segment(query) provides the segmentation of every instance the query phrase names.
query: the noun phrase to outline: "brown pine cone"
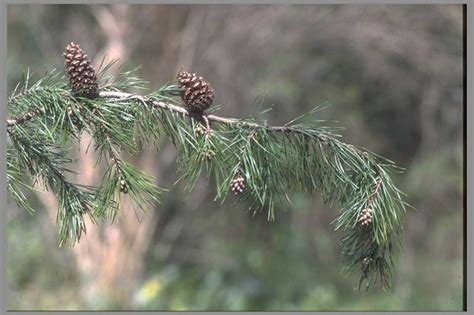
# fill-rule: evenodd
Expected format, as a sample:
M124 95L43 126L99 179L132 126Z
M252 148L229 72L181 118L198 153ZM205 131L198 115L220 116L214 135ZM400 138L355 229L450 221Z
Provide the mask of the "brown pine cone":
M211 85L207 82L201 77L198 77L195 73L191 74L191 73L185 71L181 71L178 75L178 86L183 89L181 96L184 103L188 109L188 110L192 112L201 113L212 105L214 97L214 90Z
M367 226L371 224L373 216L373 210L370 208L366 208L364 209L363 209L359 217L359 222L360 222L362 226Z
M74 95L75 95L92 99L99 97L99 91L98 82L94 68L91 66L91 62L80 46L72 42L65 47L66 51L62 54L65 58L65 65L69 79L70 86Z
M245 183L245 179L242 175L241 173L240 173L235 176L231 183L231 188L232 192L236 195L242 194L245 190L246 186Z

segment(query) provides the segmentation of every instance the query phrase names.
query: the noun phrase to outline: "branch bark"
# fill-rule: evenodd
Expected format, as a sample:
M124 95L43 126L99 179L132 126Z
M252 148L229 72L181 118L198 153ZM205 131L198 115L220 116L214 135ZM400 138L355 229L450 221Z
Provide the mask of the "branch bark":
M130 99L135 99L141 101L142 103L149 104L156 108L168 110L172 112L179 113L188 116L194 116L186 108L174 105L169 103L158 101L149 100L142 96L134 94L129 93L108 91L100 92L100 97L107 98ZM209 121L230 125L242 125L255 128L264 128L271 131L280 132L289 132L300 133L305 134L302 130L287 126L273 126L263 125L255 123L243 121L235 118L224 117L211 114L203 114L203 117ZM323 136L319 136L319 139L323 141L325 140Z
M37 109L19 116L11 118L12 119L7 119L7 127L11 127L17 125L17 124L21 124L30 120L44 113L44 109Z

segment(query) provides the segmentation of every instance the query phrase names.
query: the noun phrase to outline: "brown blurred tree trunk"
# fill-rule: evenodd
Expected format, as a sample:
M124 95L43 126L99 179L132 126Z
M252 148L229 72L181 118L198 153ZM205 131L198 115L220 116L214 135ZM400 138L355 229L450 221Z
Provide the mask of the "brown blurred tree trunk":
M111 224L100 222L97 226L86 217L86 226L87 232L73 249L74 256L83 285L80 290L82 296L88 305L92 307L100 305L113 305L123 308L131 308L133 301L133 294L142 280L143 268L143 259L157 222L154 209L150 209L148 216L144 220L139 220L128 198L124 196L121 201L121 212L116 222ZM126 18L128 6L94 7L93 13L107 38L104 48L96 57L94 61L97 65L106 55L106 62L115 59L126 60L129 47L125 47L123 37L126 32L128 19ZM92 185L97 184L102 175L99 167L95 168L96 154L91 150L86 153L91 137L87 134L83 134L80 143L80 157L77 170L80 175L79 182L85 185ZM51 221L55 224L56 219L57 203L56 197L50 192L46 192L41 199L49 211ZM149 152L138 161L142 169L151 174L155 173L156 168L151 153Z

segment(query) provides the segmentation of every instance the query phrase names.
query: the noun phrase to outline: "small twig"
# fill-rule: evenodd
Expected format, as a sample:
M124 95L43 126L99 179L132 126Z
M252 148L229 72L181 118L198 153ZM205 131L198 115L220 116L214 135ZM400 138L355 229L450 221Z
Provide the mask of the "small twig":
M367 207L363 209L360 213L358 218L358 222L360 222L362 226L364 226L368 227L372 221L373 217L373 213L374 211L372 206L375 199L378 195L382 186L382 181L381 177L378 177L376 184L375 190L369 195L367 203Z
M109 152L111 156L112 162L114 163L115 167L115 172L118 177L120 184L120 191L126 194L128 193L128 182L125 177L123 173L122 166L121 167L122 160L119 155L119 154L115 149L113 146L109 136L107 132L105 131L104 131L106 138L107 141L109 145Z
M28 121L40 115L41 114L45 113L45 110L43 108L39 108L32 111L26 113L19 116L14 117L10 119L7 119L7 127L11 127Z
M126 193L128 193L127 181L124 176L121 164L122 164L122 160L120 157L120 155L116 150L113 145L108 132L106 131L104 126L101 124L102 125L98 128L102 128L102 131L105 135L105 137L109 147L109 154L111 155L111 159L115 166L115 172L118 177L120 181L120 188L121 192Z
M122 162L120 158L110 142L108 135L106 137L110 147L109 153L111 154L111 159L114 164L116 168L116 173L121 179L122 175L121 162Z
M383 183L381 178L379 177L376 184L376 187L373 193L369 196L368 201L368 208L372 208L371 207L373 203L373 202L379 193Z
M210 136L208 135L210 135L212 130L211 129L210 125L209 120L206 115L203 115L202 117L205 122L206 128L206 135Z

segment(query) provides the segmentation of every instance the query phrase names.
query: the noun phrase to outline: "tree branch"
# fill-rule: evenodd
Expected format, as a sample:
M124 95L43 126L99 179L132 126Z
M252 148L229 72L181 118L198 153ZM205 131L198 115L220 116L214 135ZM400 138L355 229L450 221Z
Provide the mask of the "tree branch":
M41 108L26 113L19 116L14 117L10 119L7 119L7 127L11 127L28 121L40 115L41 114L45 113L45 109Z
M319 107L280 126L269 125L265 119L223 117L212 114L191 112L179 104L177 87L172 83L149 95L121 92L132 87L142 87L142 81L127 72L113 78L113 84L99 93L99 97L93 100L76 99L65 87L52 80L38 82L35 86L39 95L10 102L11 107L17 106L15 113L27 112L7 120L8 131L22 131L27 139L32 136L24 128L35 130L38 126L32 124L20 125L47 113L47 123L61 128L46 129L48 138L52 132L55 140L72 135L77 137L82 129L71 128L78 123L86 123L96 141L96 150L107 159L108 166L103 183L88 195L73 184L66 185L53 170L44 175L60 183L58 193L62 201L58 219L61 241L71 238L78 241L83 229L83 207L95 209L90 218L110 216L113 220L117 213L117 187L123 193L129 192L136 205L145 210L159 202L160 189L154 179L121 159L119 150L123 149L133 154L142 147L141 141L155 141L165 134L179 148L178 170L188 181L186 189L192 190L204 167L208 176L213 176L217 185L216 199L225 200L236 178L244 176L247 192L240 197L251 202L250 209L256 205L268 210L268 220L274 219L274 206L289 202L288 192L297 189L320 191L324 202L339 205L341 213L336 222L336 230L342 229L346 232L341 242L345 271L352 271L357 266L362 267L361 280L367 279L368 285L378 274L384 286L388 282L393 265L391 261L392 242L401 246L401 212L406 210L399 191L387 173L400 170L393 162L364 149L342 142L330 126L321 126L314 116ZM53 156L27 151L25 156L55 160ZM222 132L212 133L211 123L218 124ZM192 126L187 118L195 118L200 131L191 120ZM44 173L39 169L33 169L33 174ZM65 121L67 115L78 118ZM204 140L201 125L206 127ZM65 164L63 160L57 158L59 165ZM209 165L203 157L213 160ZM31 164L29 158L23 165Z
M99 96L105 98L134 99L138 100L146 104L150 104L154 107L163 109L182 114L190 117L193 116L186 108L178 106L168 103L160 101L156 101L150 100L142 96L135 94L121 92L105 91L99 93ZM287 126L272 126L262 125L255 123L250 122L242 121L236 118L231 118L225 117L209 114L202 114L205 120L211 121L228 125L241 125L256 128L264 128L270 131L279 132L291 132L295 133L306 134L303 130ZM324 136L318 136L318 140L324 141L326 140Z

